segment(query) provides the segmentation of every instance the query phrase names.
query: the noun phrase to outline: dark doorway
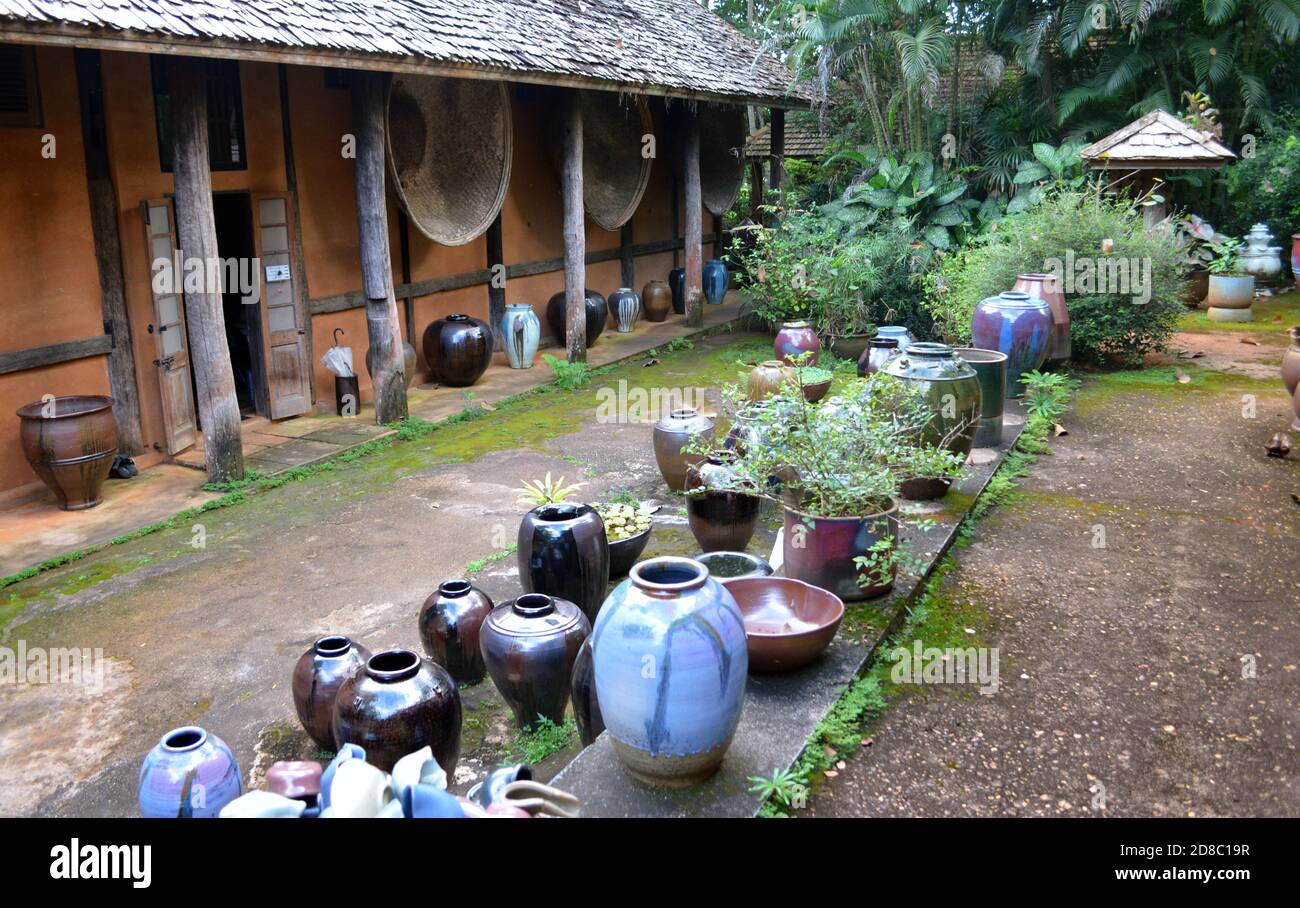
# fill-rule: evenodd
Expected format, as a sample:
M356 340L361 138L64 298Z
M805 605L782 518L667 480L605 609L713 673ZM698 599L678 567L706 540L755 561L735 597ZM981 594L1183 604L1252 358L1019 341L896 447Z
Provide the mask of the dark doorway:
M245 293L249 291L251 300L257 298L260 276L254 266L256 253L252 225L251 196L245 192L214 193L213 200L218 253L226 264L223 309L227 342L229 348L236 393L241 413L245 417L268 409L261 353L260 305L245 303ZM232 280L237 274L243 280Z

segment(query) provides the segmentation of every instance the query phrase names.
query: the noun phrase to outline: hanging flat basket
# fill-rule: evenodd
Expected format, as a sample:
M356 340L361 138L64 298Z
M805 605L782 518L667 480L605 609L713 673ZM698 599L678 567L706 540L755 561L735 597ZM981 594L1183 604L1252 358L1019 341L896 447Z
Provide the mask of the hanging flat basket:
M700 131L700 172L702 199L706 208L715 215L721 215L730 210L737 200L744 177L743 149L747 133L744 108L700 103L696 109ZM669 116L673 138L672 167L680 180L683 174L682 159L685 109L677 108Z
M583 173L584 207L593 220L606 230L617 230L630 220L639 205L649 183L652 159L643 155L644 137L653 134L653 121L644 99L623 99L616 92L582 91L580 97L583 121ZM552 119L550 138L552 157L558 174L563 156L559 118Z
M513 149L511 111L506 86L502 82L399 74L392 79L386 110L388 157L395 189L402 207L418 229L436 243L451 246L464 245L484 233L501 210L509 182Z

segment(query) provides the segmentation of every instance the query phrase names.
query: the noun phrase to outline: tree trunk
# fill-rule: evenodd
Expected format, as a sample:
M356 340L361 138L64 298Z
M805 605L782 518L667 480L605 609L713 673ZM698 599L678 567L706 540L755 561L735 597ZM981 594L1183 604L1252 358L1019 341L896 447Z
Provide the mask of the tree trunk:
M240 419L230 355L226 339L221 285L209 286L208 275L220 275L210 170L206 80L202 62L179 57L171 62L168 79L173 132L174 192L178 246L184 263L202 263L204 278L201 292L184 292L190 359L194 371L208 477L213 483L239 480L244 473Z
M698 112L686 113L683 155L683 203L685 210L685 304L687 325L697 327L703 324L702 261L702 196L700 166L700 134Z
M408 409L399 317L393 287L385 189L385 76L372 72L355 72L353 76L353 127L356 139L355 186L363 288L367 302L366 309L369 349L367 355L373 386L376 424L387 424L408 417Z
M566 337L567 358L571 362L586 360L585 270L585 217L583 195L583 122L577 90L565 90L561 106L563 153L561 175L563 210L563 235L565 255Z

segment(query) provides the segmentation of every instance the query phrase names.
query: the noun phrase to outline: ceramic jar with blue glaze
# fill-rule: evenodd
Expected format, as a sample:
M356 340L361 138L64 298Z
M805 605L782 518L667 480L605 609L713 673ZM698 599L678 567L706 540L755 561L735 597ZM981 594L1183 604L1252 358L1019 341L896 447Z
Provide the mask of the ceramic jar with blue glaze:
M167 733L146 757L141 767L138 783L138 799L141 815L147 818L216 818L224 806L242 795L242 782L239 768L228 746L219 738L198 727L190 726L175 729Z
M1047 358L1053 325L1051 310L1046 300L1032 298L1024 291L1006 291L981 301L976 308L972 320L972 347L999 351L1007 355L1008 393L1013 396L1024 392L1023 373L1041 368Z
M900 353L906 350L909 345L915 342L915 338L907 328L903 326L882 326L877 328L876 335L877 338L893 338L897 343L897 348Z
M639 563L606 600L596 622L592 638L595 687L602 717L617 755L633 775L650 784L677 787L695 785L713 775L720 766L740 720L748 665L745 631L742 616L734 598L698 561L679 557L659 557Z
M530 305L518 303L507 303L502 321L501 331L510 367L514 369L526 369L532 366L536 356L540 339L540 321Z
M618 333L628 333L632 332L641 313L641 302L639 297L632 289L623 287L617 290L608 297L608 308L615 321L615 326Z
M704 264L702 274L703 291L708 304L719 305L723 303L730 281L730 276L726 266L720 259L709 259Z

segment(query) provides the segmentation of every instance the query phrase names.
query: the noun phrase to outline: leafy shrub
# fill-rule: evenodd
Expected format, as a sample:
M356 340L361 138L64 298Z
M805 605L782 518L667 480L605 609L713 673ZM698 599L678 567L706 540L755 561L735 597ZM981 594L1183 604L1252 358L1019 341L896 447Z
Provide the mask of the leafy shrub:
M1219 216L1219 227L1228 234L1244 234L1257 221L1265 221L1276 236L1285 237L1300 230L1300 116L1294 116L1266 130L1257 138L1253 157L1246 157L1228 167L1225 172L1227 204Z
M580 361L570 362L558 358L550 354L543 354L543 359L552 370L555 377L555 384L563 390L575 390L586 386L591 380L590 367L588 363Z
M1073 261L1077 277L1081 268L1108 266L1124 258L1144 270L1149 262L1149 299L1143 303L1134 301L1139 292L1094 292L1114 287L1079 284L1076 288L1064 287L1070 314L1074 357L1078 361L1135 363L1149 352L1162 348L1175 330L1177 319L1185 310L1179 299L1185 285L1179 251L1167 229L1146 230L1141 212L1122 197L1102 195L1098 189L1058 188L1047 194L1039 205L1001 220L997 229L957 254L944 259L927 280L929 290L925 302L939 333L960 344L970 342L972 314L980 300L1010 289L1019 273L1063 271ZM1107 240L1113 241L1114 249L1107 255L1102 247ZM1135 281L1143 279L1141 270L1133 275Z

